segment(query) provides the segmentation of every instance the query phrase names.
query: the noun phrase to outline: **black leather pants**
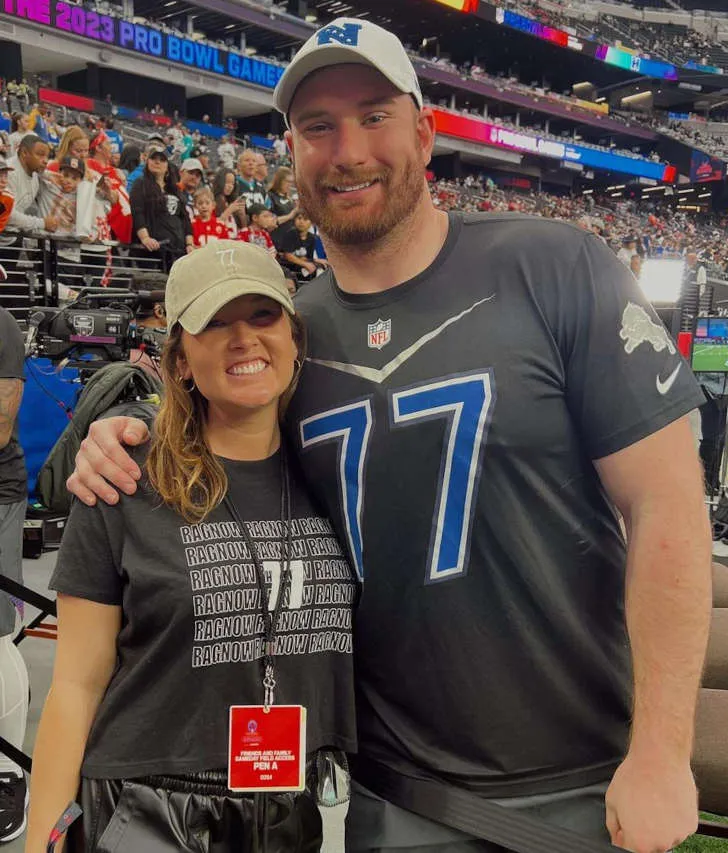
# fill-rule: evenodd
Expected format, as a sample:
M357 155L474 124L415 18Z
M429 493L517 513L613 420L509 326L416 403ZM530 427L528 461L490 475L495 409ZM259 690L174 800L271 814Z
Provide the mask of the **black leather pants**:
M66 847L67 853L318 853L322 843L322 825L319 810L312 796L307 791L300 794L279 793L248 795L234 795L216 780L209 784L204 781L206 774L197 774L193 777L151 777L142 781L82 779L78 800L84 815L71 827Z

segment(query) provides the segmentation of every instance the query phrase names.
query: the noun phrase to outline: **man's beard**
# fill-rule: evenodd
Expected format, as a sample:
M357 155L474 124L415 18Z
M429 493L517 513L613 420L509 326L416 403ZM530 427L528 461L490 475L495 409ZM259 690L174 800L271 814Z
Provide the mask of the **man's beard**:
M413 157L407 163L398 180L390 169L375 173L364 173L360 171L338 171L334 174L317 180L312 187L297 175L297 187L299 195L299 205L319 228L323 236L335 244L350 246L372 244L382 239L413 212L420 202L425 189L425 170ZM357 205L337 210L335 205L330 203L330 186L344 184L353 187L373 180L380 182L384 196L384 204L365 214Z

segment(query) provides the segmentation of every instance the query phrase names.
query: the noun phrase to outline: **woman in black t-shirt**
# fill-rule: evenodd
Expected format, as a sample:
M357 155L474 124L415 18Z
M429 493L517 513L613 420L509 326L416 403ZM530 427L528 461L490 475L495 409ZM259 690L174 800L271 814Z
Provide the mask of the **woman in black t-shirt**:
M68 802L78 796L85 813L69 834L67 852L155 853L214 849L216 853L316 853L322 842L321 820L312 790L332 791L330 750L356 750L350 620L357 585L329 521L319 514L282 442L279 420L296 385L305 354L304 333L278 264L263 249L238 241L215 241L174 263L165 292L169 336L160 362L166 389L148 452L137 453L141 474L138 490L113 505L73 505L50 587L58 591L58 645L54 675L36 741L26 853L44 853L53 826ZM231 705L260 706L245 712L242 731L229 735L238 762L256 751L281 750L285 744L265 739L264 703L278 715L280 706L305 706L306 791L288 782L267 793L268 766L252 765L255 793L233 793L228 787L228 718ZM301 730L293 725L286 747L299 740Z
M160 147L151 150L148 154L144 171L138 180L134 182L130 195L130 202L133 219L133 229L136 236L149 253L162 260L163 266L167 272L176 259L194 250L194 244L191 223L183 201L180 195L164 148Z

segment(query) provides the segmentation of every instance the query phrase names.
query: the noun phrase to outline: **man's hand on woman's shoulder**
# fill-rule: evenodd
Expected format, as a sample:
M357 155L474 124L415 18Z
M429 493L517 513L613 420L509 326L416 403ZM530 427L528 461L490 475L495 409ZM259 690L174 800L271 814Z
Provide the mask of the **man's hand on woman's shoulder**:
M127 494L133 494L137 487L137 480L142 476L139 467L124 449L123 445L141 445L149 439L149 431L144 422L136 418L124 417L114 417L92 423L76 457L76 468L66 482L68 490L89 506L95 505L97 497L109 504L115 504L119 498L118 489Z

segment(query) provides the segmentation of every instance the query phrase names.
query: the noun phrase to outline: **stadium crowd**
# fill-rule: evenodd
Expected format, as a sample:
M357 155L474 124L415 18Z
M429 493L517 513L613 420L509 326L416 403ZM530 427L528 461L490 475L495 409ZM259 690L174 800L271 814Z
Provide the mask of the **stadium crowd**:
M576 31L582 36L593 39L601 39L608 43L613 43L616 36L624 46L647 58L656 58L681 65L714 65L724 69L728 67L728 53L716 35L710 36L692 29L686 25L674 23L664 25L627 19L604 14L595 21L585 21L575 16L575 9L564 3L550 4L550 9L543 6L536 0L495 0L495 4L518 12L549 26Z
M565 220L598 234L618 255L627 246L634 245L633 252L641 257L676 257L695 252L704 264L721 278L728 273L727 218L697 217L678 209L669 201L649 201L619 200L591 195L556 195L540 191L511 190L497 187L492 180L470 177L460 181L434 181L431 185L431 193L437 205L444 210L458 209L471 212L486 211L523 213Z
M197 129L190 131L179 116L159 127L154 119L164 111L157 106L146 112L146 126L93 115L57 112L47 105L35 103L34 89L23 80L24 90L10 84L0 87L0 100L8 107L24 108L27 94L28 111L13 112L8 130L0 130L0 156L4 156L10 190L16 194L16 216L6 212L0 226L43 229L85 238L90 242L114 239L124 244L139 243L153 261L167 267L175 258L215 238L232 237L258 243L277 256L295 284L317 274L325 263L320 243L316 252L315 228L298 212L285 142L271 136L265 149L254 148L247 137L238 140L234 131L220 141L205 136ZM599 233L617 253L634 237L640 255L699 253L705 263L714 263L721 275L728 270L728 248L724 239L726 223L693 218L670 202L620 202L592 196L558 196L536 191L523 192L498 188L488 177L471 177L461 182L434 181L431 192L442 209L516 211L565 219ZM30 134L42 152L26 189L17 200L18 181L26 185L27 157L18 155L19 142ZM669 129L694 145L707 140L703 135L688 136L688 130L675 121ZM493 119L499 125L528 134L537 132L502 119ZM665 120L652 116L652 126L663 131ZM486 74L476 63L468 69L473 76ZM91 201L86 186L90 181L97 189ZM77 250L66 255L70 262L79 256ZM618 153L640 156L626 150Z

